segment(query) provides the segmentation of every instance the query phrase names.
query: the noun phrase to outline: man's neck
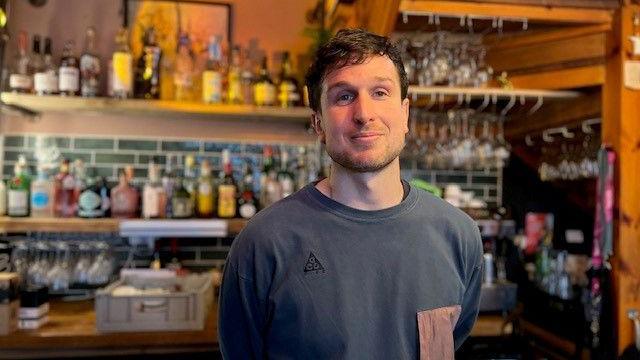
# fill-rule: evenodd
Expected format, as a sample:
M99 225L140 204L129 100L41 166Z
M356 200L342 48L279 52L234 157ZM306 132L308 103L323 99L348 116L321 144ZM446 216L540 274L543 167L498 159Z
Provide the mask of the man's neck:
M393 162L383 169L375 173L362 173L354 172L344 168L335 162L332 165L330 174L328 178L322 180L316 184L316 188L325 195L340 203L350 207L362 210L379 210L391 207L397 205L402 201L404 192L400 177L399 160L397 158Z

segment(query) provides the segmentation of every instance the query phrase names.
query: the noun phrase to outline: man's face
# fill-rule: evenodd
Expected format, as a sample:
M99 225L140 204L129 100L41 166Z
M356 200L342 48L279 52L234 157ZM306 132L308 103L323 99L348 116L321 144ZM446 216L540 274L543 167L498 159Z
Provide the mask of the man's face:
M397 158L404 146L405 136L408 130L409 99L401 99L401 92L399 76L393 62L386 56L372 56L361 64L349 65L329 73L323 81L320 108L321 112L316 114L315 130L326 145L326 149L330 157L343 167L356 172L374 172L384 168Z

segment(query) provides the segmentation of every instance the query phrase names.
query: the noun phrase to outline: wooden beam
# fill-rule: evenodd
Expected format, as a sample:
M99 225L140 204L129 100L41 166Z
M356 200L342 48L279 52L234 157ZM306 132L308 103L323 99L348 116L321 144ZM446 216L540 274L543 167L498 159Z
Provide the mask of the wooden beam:
M546 129L563 126L576 126L586 119L600 117L601 113L601 95L597 93L570 100L565 100L542 105L542 108L533 114L519 119L515 118L505 123L505 137L511 141L515 140L522 139L527 135L534 135L539 134Z
M388 36L394 29L398 15L398 11L401 0L358 0L355 4L356 8L355 12L358 19L359 26L379 35Z
M611 23L613 10L558 7L526 5L497 4L485 3L476 3L457 1L435 0L402 0L400 3L400 11L415 12L432 13L455 16L464 16L468 15L509 18L526 18L531 21L596 24L603 23Z
M597 33L586 35L576 38L565 39L552 42L536 44L514 48L510 48L499 51L489 51L487 55L487 62L493 66L496 72L505 71L510 72L514 70L547 66L554 64L568 63L593 59L604 58L606 54L606 33Z
M613 270L615 311L613 320L617 328L612 330L617 334L617 348L619 355L627 345L634 343L634 331L632 322L627 315L629 309L640 309L640 247L640 192L638 186L640 182L640 123L638 119L638 110L640 106L640 91L627 88L623 83L624 65L630 58L631 44L627 37L633 34L632 20L635 12L640 11L640 5L623 5L619 15L619 25L614 23L614 31L608 40L615 51L608 59L605 83L603 87L603 118L602 141L612 146L617 154L615 185L616 189L614 220L614 253L611 261Z
M611 24L605 24L587 25L560 29L558 30L531 32L522 32L515 35L506 34L502 35L488 35L484 37L483 44L488 47L488 52L497 51L501 51L507 49L539 44L584 36L599 33L604 33L611 30Z
M593 65L588 66L528 74L514 76L510 76L509 79L515 88L526 88L556 90L572 89L584 87L601 86L605 80L605 65Z

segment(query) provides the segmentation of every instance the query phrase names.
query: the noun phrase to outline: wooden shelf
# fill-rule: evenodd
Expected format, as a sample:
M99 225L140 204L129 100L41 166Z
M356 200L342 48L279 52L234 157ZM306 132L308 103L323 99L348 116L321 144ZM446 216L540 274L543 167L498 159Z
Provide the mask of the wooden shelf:
M4 103L20 106L40 113L45 112L99 114L134 116L170 117L174 118L187 116L196 117L213 118L223 120L234 120L247 119L273 121L285 121L305 123L310 121L311 110L305 107L285 108L275 107L261 107L246 105L207 104L196 102L185 102L161 100L152 100L130 99L125 100L108 98L91 98L56 96L43 96L4 92L0 96Z
M102 219L62 218L34 218L28 217L22 218L0 217L0 232L9 233L36 232L82 232L87 233L106 232L117 233L121 231L121 222L130 220L106 218ZM198 222L204 223L208 220L193 219L183 220L172 219L160 220L147 220L131 219L137 223L141 223L160 224L164 226L170 226L172 223L178 227L182 224ZM226 222L226 234L230 236L238 234L246 224L247 220L241 219L214 219L217 221L222 221ZM182 236L187 237L192 236L184 228ZM153 235L159 235L156 230ZM174 231L171 236L177 236ZM202 232L195 235L202 235Z
M469 96L472 98L481 98L487 96L491 96L499 98L510 98L515 97L536 98L563 99L570 99L579 97L581 94L575 91L538 90L532 89L517 89L487 88L454 87L442 86L425 87L415 86L409 86L408 93L418 95L456 95Z

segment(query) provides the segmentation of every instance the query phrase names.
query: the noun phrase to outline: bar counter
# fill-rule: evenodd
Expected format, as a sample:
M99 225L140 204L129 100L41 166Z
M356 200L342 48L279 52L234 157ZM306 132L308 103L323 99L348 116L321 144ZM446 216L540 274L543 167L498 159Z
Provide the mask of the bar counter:
M50 301L49 323L36 330L20 330L5 336L0 336L0 359L12 359L107 356L130 356L146 354L169 354L210 352L218 350L217 305L210 309L204 331L178 331L101 333L96 330L94 306L93 300L76 302ZM503 326L503 318L498 315L481 315L472 331L472 336L500 336Z

